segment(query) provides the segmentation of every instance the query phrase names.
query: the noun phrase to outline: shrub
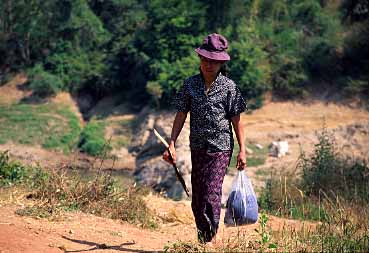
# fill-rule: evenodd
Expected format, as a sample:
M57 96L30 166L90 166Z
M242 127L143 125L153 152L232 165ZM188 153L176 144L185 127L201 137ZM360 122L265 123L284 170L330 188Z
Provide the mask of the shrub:
M94 156L101 156L106 154L111 148L110 143L107 143L104 138L104 130L105 126L103 122L97 122L99 121L91 120L85 127L82 131L80 138L79 146L80 150Z
M253 23L245 20L241 20L241 25L236 28L236 32L239 38L232 43L230 54L234 60L230 61L229 65L230 71L230 77L236 82L244 96L248 99L260 97L264 92L270 89L269 81L270 79L270 66L267 60L267 55L263 50L263 44L259 37L258 31Z
M315 146L314 152L310 157L306 157L303 153L300 159L299 167L302 171L302 180L301 185L304 191L309 195L316 196L320 196L322 191L334 197L338 195L348 200L352 200L369 201L369 167L366 162L355 158L344 158L340 157L334 145L333 137L329 135L327 130L324 128L318 136L318 142Z
M74 92L83 88L87 81L91 81L90 86L93 80L101 78L106 69L106 65L104 64L105 56L103 53L91 51L86 51L79 48L73 48L72 43L62 43L55 49L55 53L49 56L45 61L45 67L47 66L48 70L59 77L67 90ZM97 87L92 86L95 90Z
M310 72L311 76L320 77L324 78L326 80L331 80L338 77L341 73L341 67L342 69L341 63L336 54L336 47L327 41L323 40L318 40L310 44L308 49L304 56L304 64L309 72Z
M347 95L356 95L364 92L365 91L369 91L369 77L365 79L353 79L349 77L345 80L347 81L345 86L344 91Z
M33 90L34 94L40 96L40 97L44 97L56 95L59 91L63 89L63 82L56 76L47 72L43 69L42 65L38 64L32 69L28 72L28 73L30 80L30 85L29 87Z
M369 167L365 162L354 158L342 158L336 151L334 145L333 136L329 135L325 127L318 136L318 142L312 155L308 157L302 153L297 166L297 171L301 171L302 175L301 178L297 178L295 174L272 175L266 182L265 187L260 194L259 201L260 207L280 216L286 216L292 218L307 219L325 221L331 221L335 217L338 206L344 203L367 203L369 200L369 188L368 177Z
M10 152L6 151L4 152L0 152L0 185L12 185L10 184L21 182L27 177L28 173L27 168L16 162L14 162L10 161L9 153Z
M304 96L305 92L304 87L307 81L307 77L301 63L296 60L298 59L294 59L284 58L283 55L280 58L280 66L274 71L272 75L272 79L273 89L276 94L285 98L290 98L298 96Z

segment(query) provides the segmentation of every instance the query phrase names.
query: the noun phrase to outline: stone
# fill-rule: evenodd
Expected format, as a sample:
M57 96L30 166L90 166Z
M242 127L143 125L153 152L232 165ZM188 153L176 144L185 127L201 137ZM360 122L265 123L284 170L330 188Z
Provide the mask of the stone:
M251 155L252 154L254 153L253 150L247 147L246 148L246 153Z
M288 142L286 141L273 141L269 147L269 151L270 155L274 156L279 158L285 156L288 152L289 151Z
M168 197L175 199L181 199L187 196L178 180L177 180L173 166L162 159L162 155L166 148L158 139L153 132L154 128L169 142L173 121L176 114L171 112L163 113L149 112L141 116L143 119L135 134L136 138L129 150L136 155L136 162L134 175L137 182L151 187L157 191L162 192ZM187 188L190 189L191 183L190 179L191 169L191 157L189 143L189 125L187 120L177 140L176 144L177 166L186 183Z
M255 147L261 150L262 148L263 150L263 146L260 144L255 144Z

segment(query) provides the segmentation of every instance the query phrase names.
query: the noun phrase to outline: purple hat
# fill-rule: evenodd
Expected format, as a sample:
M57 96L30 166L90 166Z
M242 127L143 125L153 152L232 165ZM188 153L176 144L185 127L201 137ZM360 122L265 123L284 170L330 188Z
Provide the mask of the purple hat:
M198 48L195 51L200 55L207 58L220 61L226 61L230 60L230 57L226 51L228 47L228 43L226 39L226 38L219 34L214 33L205 37L205 38L202 45Z

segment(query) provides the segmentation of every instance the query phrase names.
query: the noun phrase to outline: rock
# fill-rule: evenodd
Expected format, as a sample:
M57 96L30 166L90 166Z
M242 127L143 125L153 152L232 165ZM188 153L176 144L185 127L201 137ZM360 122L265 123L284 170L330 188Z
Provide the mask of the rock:
M289 151L288 142L286 141L273 141L270 146L269 148L269 152L272 156L280 158L280 157L285 156L288 152Z
M117 158L122 159L126 158L126 157L131 155L128 151L128 149L124 147L119 148L121 149L116 149L112 150L110 154L117 157Z
M255 144L255 147L259 149L263 149L263 146L260 144Z
M246 153L251 155L252 154L255 152L251 151L253 150L247 147L246 148Z
M137 136L129 150L136 154L136 168L134 173L136 181L141 184L147 185L159 192L164 192L166 196L175 199L180 199L187 196L181 185L177 179L172 165L166 162L162 158L162 154L165 150L165 146L159 141L153 132L154 127L167 141L169 141L175 113L168 112L159 114L154 112L149 112L142 116L144 119L138 128L135 136ZM185 181L188 189L191 185L190 179L191 169L191 157L189 145L189 124L185 123L180 135L177 140L176 144L177 160L177 166Z
M176 200L179 200L187 197L186 193L185 193L181 184L177 179L174 183L165 193L166 196ZM191 194L191 175L183 175L183 178L186 184L186 185L190 192Z

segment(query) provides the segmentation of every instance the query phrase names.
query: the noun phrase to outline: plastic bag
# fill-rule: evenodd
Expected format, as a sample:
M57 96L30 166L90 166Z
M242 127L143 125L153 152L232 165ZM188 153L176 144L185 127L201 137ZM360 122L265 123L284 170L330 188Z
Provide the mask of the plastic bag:
M249 179L243 170L238 172L238 173L232 184L232 189L231 193L228 198L226 207L227 207L224 219L224 224L228 226L238 226L248 224L256 223L258 219L258 208L257 199L251 183Z

